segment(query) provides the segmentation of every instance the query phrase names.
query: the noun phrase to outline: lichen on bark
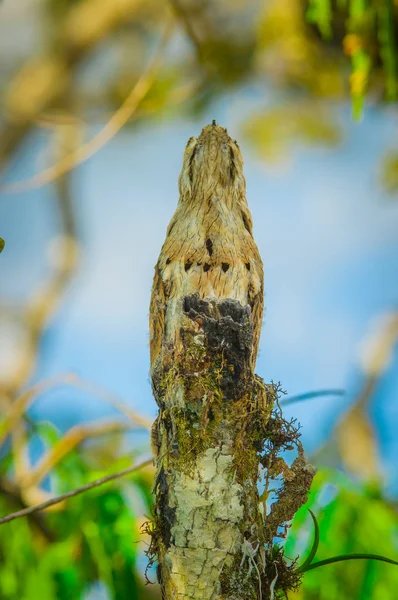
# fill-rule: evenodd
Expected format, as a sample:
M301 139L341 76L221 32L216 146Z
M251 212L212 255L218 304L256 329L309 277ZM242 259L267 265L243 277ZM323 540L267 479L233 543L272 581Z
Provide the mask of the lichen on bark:
M160 409L154 434L157 451L157 472L154 490L156 499L153 521L149 528L153 537L149 554L158 561L158 573L164 600L221 600L271 598L272 590L292 589L299 580L293 565L288 565L273 541L279 529L305 501L313 474L305 462L297 431L294 426L285 422L276 409L277 389L252 373L251 363L253 328L249 308L234 300L200 299L198 294L187 296L181 301L182 317L178 344L163 345L156 367L152 375L155 395ZM259 497L258 484L259 472L263 467L274 480L282 474L287 480L268 516ZM278 454L290 444L299 447L299 456L290 468Z

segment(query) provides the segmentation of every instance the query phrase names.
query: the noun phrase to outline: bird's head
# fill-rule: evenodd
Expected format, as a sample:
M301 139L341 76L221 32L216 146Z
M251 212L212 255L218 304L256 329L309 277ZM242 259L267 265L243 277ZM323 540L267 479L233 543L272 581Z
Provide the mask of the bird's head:
M238 144L228 134L226 128L219 126L214 119L211 125L204 126L198 138L192 137L188 140L184 154L183 165L179 180L180 196L195 195L200 189L207 193L220 184L223 188L238 188L245 185L243 174L243 159Z

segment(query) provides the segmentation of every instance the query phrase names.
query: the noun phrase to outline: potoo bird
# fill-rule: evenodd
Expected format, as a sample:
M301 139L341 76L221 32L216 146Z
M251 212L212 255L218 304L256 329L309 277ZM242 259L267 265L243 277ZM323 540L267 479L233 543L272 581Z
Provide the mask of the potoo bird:
M150 309L150 351L151 371L153 372L163 342L174 341L179 331L179 317L182 313L182 301L185 296L196 292L203 298L212 296L218 299L233 299L250 306L254 332L252 362L254 368L257 355L263 314L263 267L261 258L252 234L252 220L246 198L246 185L243 173L243 160L238 144L229 137L227 130L214 122L204 128L198 138L191 137L186 146L179 182L180 200L168 227L166 237L155 270Z

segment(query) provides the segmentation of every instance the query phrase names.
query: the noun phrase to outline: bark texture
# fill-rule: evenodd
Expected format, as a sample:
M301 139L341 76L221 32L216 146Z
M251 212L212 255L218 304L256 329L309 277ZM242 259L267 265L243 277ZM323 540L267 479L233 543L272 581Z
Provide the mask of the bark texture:
M164 598L192 599L239 598L228 593L229 579L228 570L242 561L245 541L264 540L264 528L256 484L260 460L257 448L269 417L272 402L262 381L252 375L251 362L253 331L250 308L244 307L236 300L203 300L196 294L184 298L180 345L162 348L161 368L152 376L161 413L155 427L158 450L158 464L155 492L157 497L154 538L159 564L158 573L163 589ZM248 595L251 586L257 594L259 581L247 580L243 587ZM243 582L251 567L245 563L242 567Z
M276 592L294 588L299 580L294 564L287 565L281 550L272 541L306 499L314 472L306 463L294 423L287 423L274 406L278 395L275 386L265 384L254 372L259 340L263 307L263 284L262 263L252 235L251 217L247 206L241 156L238 146L222 128L214 124L204 128L199 138L189 139L180 178L180 201L171 223L156 267L150 310L151 354L151 378L160 413L151 433L157 462L155 515L149 529L153 538L149 555L158 562L157 572L164 600L226 600L274 598ZM267 507L270 481L280 478L277 502ZM290 468L279 454L296 445L299 455ZM263 494L259 498L258 483L260 471L266 473Z
M177 345L182 314L181 301L185 296L197 293L203 298L211 296L220 299L236 299L244 306L250 305L253 328L253 348L251 354L252 366L254 370L261 330L263 310L263 265L252 233L252 218L247 204L242 156L237 142L231 139L225 129L213 123L203 129L198 139L192 137L188 142L184 155L182 171L179 179L180 199L175 213L171 220L155 271L150 310L150 337L151 369L155 366L161 347L167 341Z

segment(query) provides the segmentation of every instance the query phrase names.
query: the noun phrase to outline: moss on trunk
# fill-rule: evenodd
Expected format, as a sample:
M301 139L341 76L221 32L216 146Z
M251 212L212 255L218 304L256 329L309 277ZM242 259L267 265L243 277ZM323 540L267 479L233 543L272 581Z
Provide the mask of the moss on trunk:
M291 588L299 581L293 565L286 565L281 551L277 552L272 540L280 528L305 500L314 472L307 466L300 449L299 463L290 467L277 454L289 444L299 444L297 429L286 423L274 410L277 399L277 389L252 373L253 328L249 308L233 300L200 299L198 293L182 299L179 344L163 346L152 376L154 391L160 409L153 433L154 444L157 449L156 502L154 518L151 526L152 542L150 553L158 562L158 574L164 600L221 600L270 598L273 590ZM268 516L258 493L259 472L263 466L270 477L278 477L282 472L286 482Z

